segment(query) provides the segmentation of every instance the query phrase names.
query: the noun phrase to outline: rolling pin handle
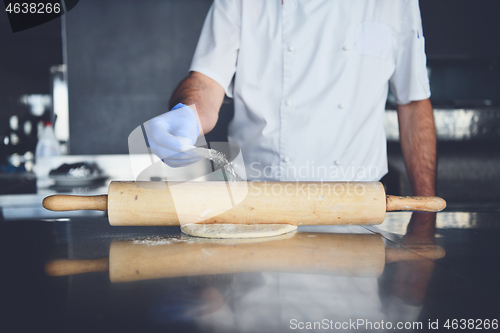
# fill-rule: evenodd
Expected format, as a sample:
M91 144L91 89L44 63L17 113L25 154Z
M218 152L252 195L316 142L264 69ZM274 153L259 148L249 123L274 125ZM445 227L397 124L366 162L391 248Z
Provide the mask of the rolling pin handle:
M94 210L107 211L107 201L108 197L107 195L89 196L61 195L52 195L43 199L43 207L49 210L54 211L62 211L85 210Z
M109 262L108 257L104 257L106 258L102 258L83 260L79 260L61 259L52 261L46 264L44 268L46 274L50 276L65 276L85 273L92 272L104 272L109 270Z
M438 212L446 208L446 201L440 197L428 196L430 197L412 196L396 196L386 195L386 211L409 211L432 212Z

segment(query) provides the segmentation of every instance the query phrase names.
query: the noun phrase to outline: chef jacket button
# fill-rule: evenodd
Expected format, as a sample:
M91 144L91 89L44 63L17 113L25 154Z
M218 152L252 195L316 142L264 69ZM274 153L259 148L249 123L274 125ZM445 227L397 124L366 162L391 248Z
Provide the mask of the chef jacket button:
M345 104L343 103L341 103L337 106L341 109L344 109L345 108Z
M292 102L289 100L288 99L285 103L285 105L289 107L292 106Z
M294 52L295 50L296 49L292 46L289 46L288 49L289 52Z
M343 48L344 51L347 51L351 48L347 45L344 45Z
M290 160L291 159L287 156L283 158L283 161L286 163L288 163Z
M336 160L335 159L334 164L338 166L339 164L340 166L341 162L340 160Z

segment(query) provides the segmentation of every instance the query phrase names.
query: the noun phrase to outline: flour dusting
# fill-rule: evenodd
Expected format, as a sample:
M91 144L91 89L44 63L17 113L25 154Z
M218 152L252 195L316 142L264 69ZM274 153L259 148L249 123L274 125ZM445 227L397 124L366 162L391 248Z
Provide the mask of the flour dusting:
M221 169L224 173L228 181L241 181L243 180L237 173L232 164L231 164L223 153L214 149L208 149L209 153L209 158L214 164L215 169Z

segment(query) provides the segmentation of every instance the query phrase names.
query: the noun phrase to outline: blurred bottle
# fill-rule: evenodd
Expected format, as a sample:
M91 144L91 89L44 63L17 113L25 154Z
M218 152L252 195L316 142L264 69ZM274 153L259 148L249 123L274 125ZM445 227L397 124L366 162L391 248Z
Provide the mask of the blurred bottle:
M56 138L51 122L45 122L45 126L36 146L36 174L39 181L38 186L49 185L48 175L52 166L52 157L60 155L59 143Z
M45 125L36 147L36 157L42 157L59 156L60 154L59 147L59 143L56 138L51 122L45 122Z

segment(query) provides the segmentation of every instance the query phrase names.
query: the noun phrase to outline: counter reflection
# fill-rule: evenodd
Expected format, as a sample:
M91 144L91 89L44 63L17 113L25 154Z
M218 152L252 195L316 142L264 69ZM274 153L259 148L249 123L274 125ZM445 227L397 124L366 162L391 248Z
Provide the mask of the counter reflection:
M114 241L110 244L109 257L86 260L56 260L46 264L45 270L48 275L57 276L79 274L81 284L93 272L108 272L111 289L116 295L110 299L121 303L111 305L116 312L125 309L132 315L140 307L145 316L144 320L160 326L189 323L201 330L253 331L256 326L261 331L281 331L290 329L291 322L321 322L325 319L341 322L361 318L371 322L417 320L434 267L434 260L445 256L444 250L434 244L435 214L414 213L401 246L396 245L373 233L318 233L304 232L257 240L211 240L182 236L163 238L139 238L126 241Z

